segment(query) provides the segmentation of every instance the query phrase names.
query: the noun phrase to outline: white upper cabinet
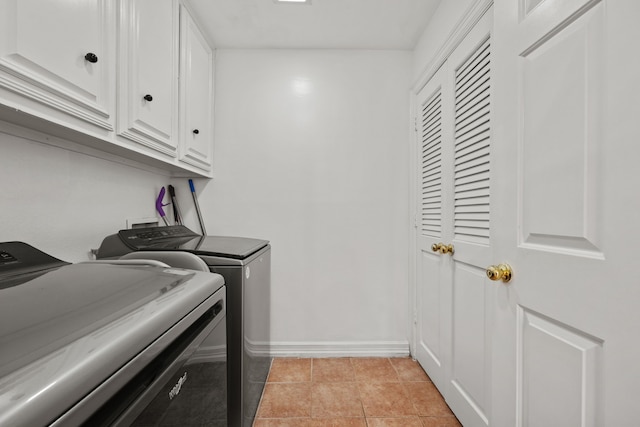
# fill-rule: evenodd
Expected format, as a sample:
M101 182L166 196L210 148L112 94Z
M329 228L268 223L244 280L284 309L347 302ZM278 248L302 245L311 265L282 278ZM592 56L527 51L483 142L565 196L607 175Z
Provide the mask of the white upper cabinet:
M84 145L95 154L115 155L169 171L176 176L212 176L213 53L181 0L0 0L0 129L10 128L3 122L8 122L58 138L56 144L63 147L79 143Z
M173 157L177 156L178 146L178 76L179 12L177 0L120 0L118 94L118 134L128 139Z
M1 0L0 5L0 68L0 103L37 112L52 111L54 116L62 112L107 130L113 130L112 103L112 70L113 62L111 46L113 32L111 3L107 0L87 0L70 2L66 0ZM28 104L19 105L22 98L28 100Z
M205 170L210 170L212 165L213 140L212 123L213 77L213 53L186 9L181 7L181 59L180 64L181 88L181 143L180 160L184 162Z

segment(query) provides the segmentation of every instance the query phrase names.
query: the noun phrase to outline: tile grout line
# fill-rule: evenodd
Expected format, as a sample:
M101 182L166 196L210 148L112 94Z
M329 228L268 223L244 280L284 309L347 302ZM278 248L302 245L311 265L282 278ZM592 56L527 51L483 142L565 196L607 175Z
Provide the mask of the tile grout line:
M401 381L405 394L411 403L418 418L420 422L420 424L424 426L424 424L421 418L420 417L420 411L415 402L406 384L409 381L403 381L400 377L398 370L394 364L390 362L391 364L396 371L398 377Z
M314 398L313 382L314 384L313 377L313 372L314 358L310 358L309 369L309 409L308 413L309 415L309 419L313 418L313 403Z
M355 366L353 364L353 358L349 358L350 365L353 371L353 377L355 385L356 383L356 388L358 391L358 396L360 405L366 426L369 427L369 422L367 414L365 410L364 404L361 391L360 383L357 378Z
M366 411L365 410L363 401L360 387L357 378L355 370L355 368L353 365L353 358L348 359L353 372L353 377L356 388L358 392L358 397L360 405L364 419L365 425L367 427L369 427L369 423Z

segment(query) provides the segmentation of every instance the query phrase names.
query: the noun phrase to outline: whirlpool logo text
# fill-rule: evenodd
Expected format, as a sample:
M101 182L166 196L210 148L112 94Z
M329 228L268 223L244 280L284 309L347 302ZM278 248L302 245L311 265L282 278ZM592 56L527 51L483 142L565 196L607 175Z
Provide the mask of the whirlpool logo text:
M187 372L183 372L185 373L180 377L178 381L170 391L169 394L169 399L171 400L179 394L181 390L182 385L186 382L187 378Z

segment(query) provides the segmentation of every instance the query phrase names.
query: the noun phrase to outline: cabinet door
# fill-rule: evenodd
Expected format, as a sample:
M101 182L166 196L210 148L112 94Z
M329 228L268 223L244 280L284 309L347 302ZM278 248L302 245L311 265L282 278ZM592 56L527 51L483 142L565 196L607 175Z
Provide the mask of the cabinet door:
M110 39L113 35L111 24L112 11L107 0L85 0L78 3L60 0L2 0L0 6L0 85L8 90L4 103L20 108L20 97L59 110L106 129L112 130L110 83L110 70L113 65ZM34 111L41 114L42 110L35 104L31 104Z
M210 170L212 165L213 140L212 129L212 100L213 86L212 51L193 21L184 6L181 10L181 128L181 153L180 160L184 162L205 170Z
M118 133L128 139L173 157L177 156L178 88L178 27L179 23L178 4L176 0L121 0L120 5L119 47L118 92Z

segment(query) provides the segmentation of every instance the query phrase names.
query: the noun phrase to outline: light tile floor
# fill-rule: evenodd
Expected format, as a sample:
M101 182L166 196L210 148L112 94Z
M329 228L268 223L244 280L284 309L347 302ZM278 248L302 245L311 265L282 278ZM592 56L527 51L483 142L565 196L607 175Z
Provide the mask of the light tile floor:
M273 362L253 427L448 427L461 426L430 379L417 363L409 358L276 358Z

